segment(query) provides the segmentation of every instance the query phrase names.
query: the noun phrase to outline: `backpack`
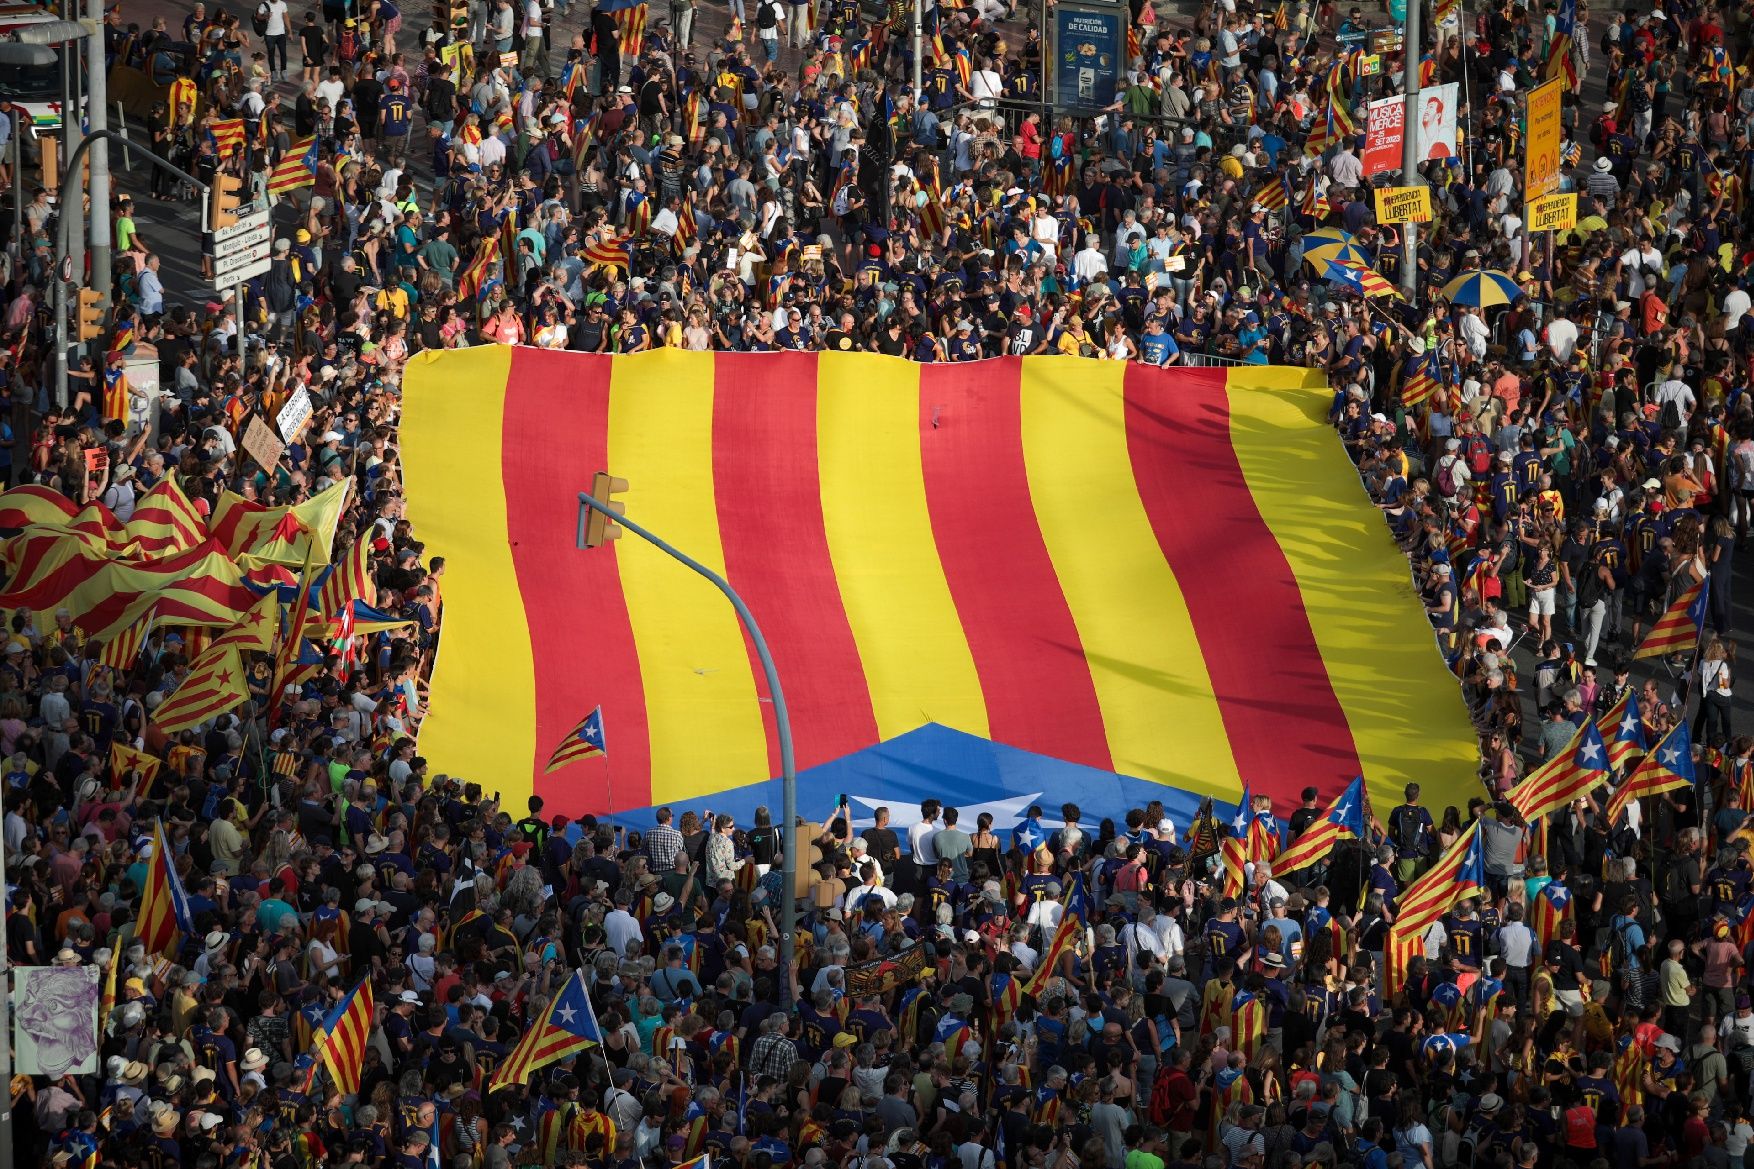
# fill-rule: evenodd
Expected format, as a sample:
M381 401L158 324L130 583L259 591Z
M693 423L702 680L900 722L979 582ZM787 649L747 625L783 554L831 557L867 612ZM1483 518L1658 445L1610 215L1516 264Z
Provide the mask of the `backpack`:
M1156 1126L1165 1126L1176 1109L1176 1103L1170 1092L1170 1075L1165 1074L1155 1077L1148 1109L1150 1123Z
M1064 158L1065 154L1064 135L1056 135L1051 139L1050 146L1050 156L1054 161L1058 161Z
M1455 464L1457 460L1454 456L1446 456L1437 464L1436 475L1436 485L1440 495L1445 498L1454 498L1457 493L1457 486L1453 470Z
M1484 437L1476 434L1470 436L1465 440L1464 449L1471 472L1476 475L1485 475L1491 470L1493 454L1491 446Z
M773 4L764 2L759 7L757 19L757 26L761 29L770 29L776 27L777 21Z
M1681 428L1682 420L1678 402L1672 398L1662 404L1660 420L1664 430L1675 430Z
M260 36L265 35L269 22L269 8L267 3L262 3L257 6L252 15L252 28L256 35Z

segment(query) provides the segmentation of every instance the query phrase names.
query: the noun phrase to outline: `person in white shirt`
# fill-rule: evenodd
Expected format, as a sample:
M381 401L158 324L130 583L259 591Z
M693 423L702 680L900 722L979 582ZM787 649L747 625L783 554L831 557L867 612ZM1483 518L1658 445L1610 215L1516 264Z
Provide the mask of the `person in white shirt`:
M1672 376L1659 384L1655 392L1654 399L1658 407L1660 419L1663 409L1671 402L1675 403L1683 425L1687 422L1696 406L1696 398L1690 387L1678 378Z
M1142 905L1138 920L1122 927L1119 931L1119 939L1125 947L1127 959L1127 969L1131 972L1138 964L1138 954L1142 951L1150 953L1154 965L1162 962L1168 956L1164 949L1163 941L1156 929L1156 912L1148 905Z
M1561 315L1549 322L1546 329L1546 337L1547 345L1555 360L1561 364L1569 362L1575 349L1579 333L1577 325L1565 316Z
M863 876L863 866L868 864L873 868L874 884L881 884L884 878L883 868L869 854L869 845L863 837L855 837L848 843L848 851L855 872Z
M909 850L912 854L918 888L923 890L936 865L938 858L932 839L940 829L938 818L942 807L938 800L928 800L921 804L921 819L908 830Z
M849 914L862 914L868 898L877 898L886 910L895 906L898 897L893 891L883 886L865 883L848 890L843 901Z
M1094 233L1086 236L1084 249L1074 256L1073 273L1076 283L1081 286L1087 285L1099 279L1106 278L1108 271L1108 261L1100 250L1098 238Z
M275 81L286 81L288 73L287 50L289 35L288 21L289 11L287 0L264 0L259 10L264 12L266 19L264 31L267 59L271 79Z
M603 924L608 949L618 957L626 954L629 942L645 943L643 931L637 918L630 913L631 900L628 895L622 894L617 897L615 909L605 916Z

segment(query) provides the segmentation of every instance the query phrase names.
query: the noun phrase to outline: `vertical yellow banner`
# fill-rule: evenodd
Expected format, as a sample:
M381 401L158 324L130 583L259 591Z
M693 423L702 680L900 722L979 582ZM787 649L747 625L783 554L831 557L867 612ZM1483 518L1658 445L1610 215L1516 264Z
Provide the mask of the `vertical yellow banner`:
M1525 170L1525 194L1528 199L1534 200L1555 190L1559 182L1560 151L1562 134L1561 125L1562 80L1556 78L1532 89L1528 95Z

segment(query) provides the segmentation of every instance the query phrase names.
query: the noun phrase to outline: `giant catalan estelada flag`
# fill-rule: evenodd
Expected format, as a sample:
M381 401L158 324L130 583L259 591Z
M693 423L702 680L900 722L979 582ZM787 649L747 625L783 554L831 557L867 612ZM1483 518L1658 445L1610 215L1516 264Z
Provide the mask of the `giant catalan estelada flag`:
M802 802L848 794L854 808L939 797L953 781L965 808L992 803L1011 821L1031 802L1080 801L1087 819L1161 797L1181 824L1204 794L1233 805L1246 785L1286 814L1309 784L1331 800L1359 775L1385 807L1415 778L1433 801L1459 802L1472 787L1473 734L1399 554L1325 418L1332 396L1317 372L1263 367L1172 369L1051 357L926 366L874 355L656 352L621 358L494 346L422 356L410 363L402 438L410 513L430 551L446 557L446 626L419 746L436 771L491 781L515 804L534 790L553 812L624 812L712 795L711 807L739 814L778 800L773 698L730 604L707 581L633 534L580 551L577 496L600 470L627 480L626 515L726 577L754 613L777 664L795 740ZM617 752L543 775L554 745L597 705L617 730ZM498 458L457 460L482 444Z

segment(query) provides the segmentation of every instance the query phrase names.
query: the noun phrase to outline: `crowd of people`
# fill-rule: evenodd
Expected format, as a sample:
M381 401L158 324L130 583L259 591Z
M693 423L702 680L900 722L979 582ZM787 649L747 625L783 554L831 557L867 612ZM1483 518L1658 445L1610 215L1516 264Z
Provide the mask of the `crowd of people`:
M270 0L233 12L197 2L181 24L107 14L108 56L164 87L144 140L205 183L229 173L273 220L271 265L234 307L153 251L197 214L197 194L161 166L116 201L111 326L53 399L53 200L31 197L7 283L0 454L11 475L128 517L139 495L172 473L203 512L226 490L283 505L352 478L332 560L366 540L377 608L408 623L338 647L295 695L267 693L199 731L165 737L149 716L186 670L183 638L156 631L131 669L109 673L69 616L10 612L0 674L9 964L116 970L94 1070L11 1082L19 1164L279 1169L326 1165L657 1169L703 1156L735 1169L1332 1169L1739 1169L1754 1131L1753 878L1754 739L1735 731L1732 563L1754 512L1754 401L1748 394L1749 11L1687 1L1597 18L1559 4L1432 8L1424 84L1462 83L1458 141L1421 169L1435 208L1411 252L1413 296L1363 296L1307 252L1310 232L1341 227L1361 262L1400 283L1407 227L1375 222L1371 187L1409 179L1365 172L1360 138L1336 130L1401 79L1364 35L1389 15L1320 3L1130 4L1123 80L1108 110L1073 118L1042 94L1044 37L1029 5L927 2L917 62L910 5L749 0L628 6L469 0L436 12ZM417 351L499 343L617 354L653 348L867 350L929 362L1044 353L1160 364L1292 363L1330 373L1334 423L1412 571L1480 733L1482 793L1464 808L1425 809L1417 786L1355 841L1292 873L1273 862L1325 814L1316 790L1227 874L1213 823L1177 827L1152 806L1088 827L1074 804L1011 826L931 804L856 834L841 817L799 859L809 875L793 968L780 965L781 832L679 809L633 827L500 806L479 778L431 775L415 743L442 605L443 562L404 521L396 440L402 366ZM1530 826L1501 798L1636 685L1645 743L1696 717L1702 783L1645 801L1637 828L1605 819L1606 790ZM1579 194L1577 228L1532 238L1523 226L1527 92L1547 75L1567 77L1559 190ZM1430 928L1403 978L1385 971L1384 948L1407 887L1478 823L1485 882ZM489 1080L575 970L584 970L603 1042L497 1091ZM194 926L175 953L149 954L137 938L150 826L163 823ZM313 1027L363 979L377 1003L357 1093L309 1062ZM1698 651L1632 665L1631 652L1673 599L1710 582ZM271 471L244 460L240 424L306 391L316 413ZM1521 295L1503 309L1443 297L1451 277L1503 270ZM117 741L165 761L155 784L109 763ZM155 350L163 396L129 386L127 363Z

